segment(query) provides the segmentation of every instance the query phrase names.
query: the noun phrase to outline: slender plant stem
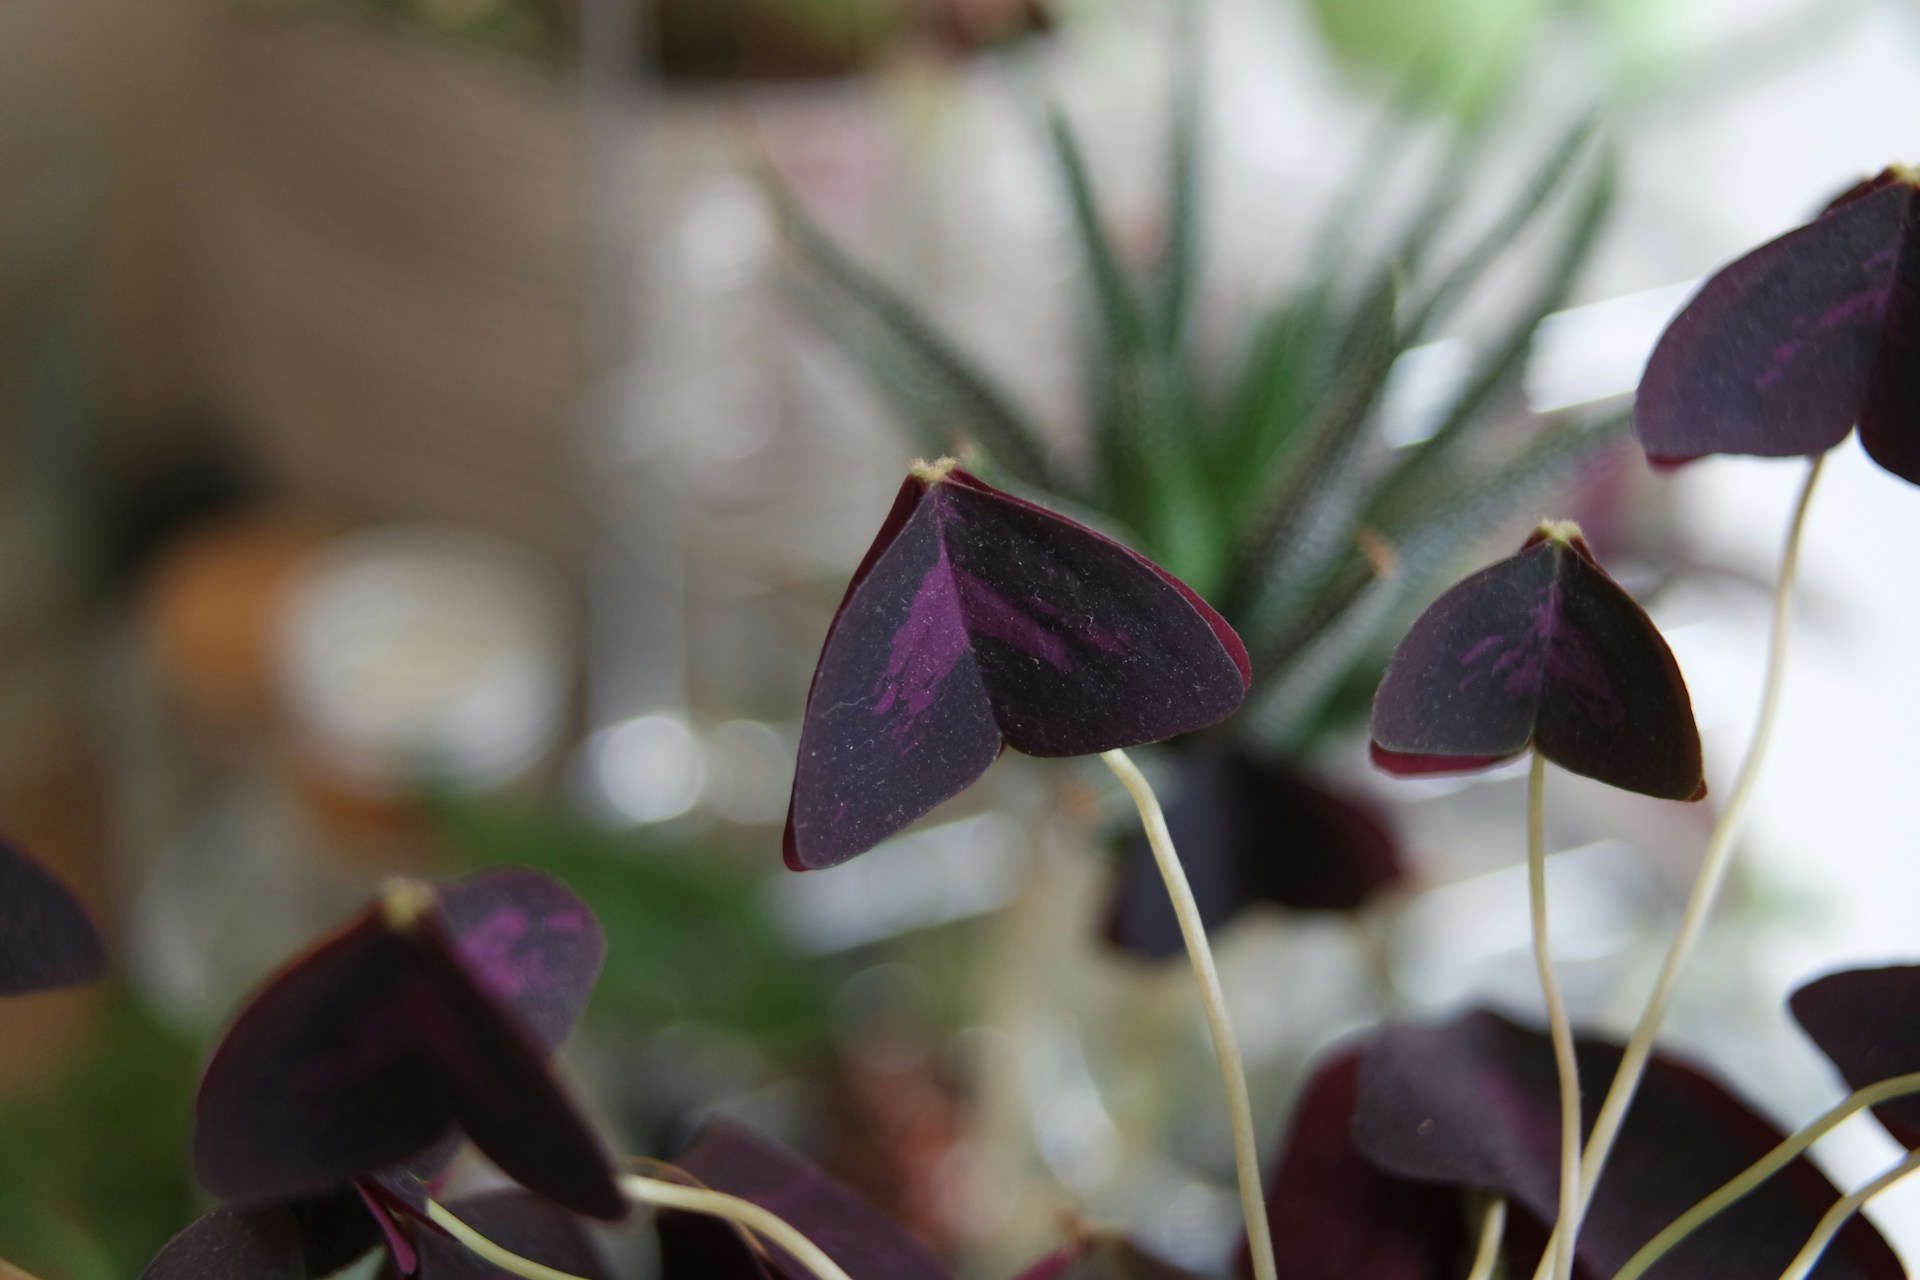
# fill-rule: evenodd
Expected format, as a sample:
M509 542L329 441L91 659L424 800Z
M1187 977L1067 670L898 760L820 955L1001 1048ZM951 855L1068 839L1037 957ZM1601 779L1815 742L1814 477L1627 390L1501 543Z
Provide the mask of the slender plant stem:
M1277 1280L1277 1271L1261 1187L1257 1146L1243 1062L1228 1015L1224 995L1199 912L1167 828L1162 808L1145 777L1122 750L1102 752L1101 759L1121 781L1138 809L1148 842L1167 889L1200 990L1202 1003L1223 1078L1230 1117L1236 1168L1255 1280Z
M689 1211L726 1219L782 1248L821 1280L851 1280L845 1271L825 1252L786 1221L756 1203L718 1191L628 1173L620 1178L621 1191L631 1200L657 1207Z
M1505 1225L1507 1205L1505 1199L1496 1197L1488 1200L1482 1212L1477 1249L1467 1280L1492 1280L1500 1258L1500 1247Z
M1770 639L1759 712L1745 758L1725 806L1707 842L1695 884L1650 996L1629 1041L1589 1137L1582 1165L1584 1194L1576 1212L1558 1223L1553 1234L1573 1240L1645 1068L1675 988L1679 972L1694 949L1724 877L1770 741L1778 707L1784 671L1790 601L1809 504L1826 455L1812 457L1789 523L1773 603Z
M1920 1151L1910 1151L1897 1163L1852 1193L1836 1201L1821 1219L1806 1244L1782 1274L1780 1280L1805 1280L1833 1238L1864 1204L1889 1186L1920 1167Z
M1656 1262L1700 1226L1731 1206L1841 1123L1862 1110L1899 1096L1920 1092L1920 1072L1892 1077L1856 1091L1812 1122L1786 1138L1741 1173L1710 1194L1641 1247L1615 1276L1613 1280L1637 1280Z
M553 1268L511 1252L480 1233L450 1212L445 1206L430 1198L426 1202L427 1218L477 1256L509 1274L531 1280L585 1280L579 1276Z
M1532 942L1535 963L1545 1003L1559 1086L1561 1121L1560 1216L1571 1221L1579 1211L1581 1180L1581 1112L1578 1070L1572 1031L1562 995L1551 965L1545 875L1544 805L1545 757L1535 750L1529 771L1527 821L1527 859ZM1543 1253L1537 1274L1570 1280L1574 1261L1571 1233Z

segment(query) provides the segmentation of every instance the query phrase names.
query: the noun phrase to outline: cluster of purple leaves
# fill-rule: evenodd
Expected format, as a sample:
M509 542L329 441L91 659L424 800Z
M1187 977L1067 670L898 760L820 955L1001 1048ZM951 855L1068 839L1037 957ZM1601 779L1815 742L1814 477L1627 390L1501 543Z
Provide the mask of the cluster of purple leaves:
M1285 1273L1296 1280L1445 1280L1465 1274L1474 1246L1469 1194L1504 1198L1510 1207L1502 1248L1512 1275L1532 1274L1558 1208L1559 1113L1555 1062L1547 1036L1481 1010L1440 1026L1392 1025L1327 1059L1304 1088L1267 1188L1273 1238L1284 1243ZM1598 1187L1577 1244L1576 1275L1598 1280L1611 1275L1658 1232L1778 1143L1786 1135L1696 1065L1656 1052ZM1840 1194L1804 1156L1675 1247L1648 1274L1673 1280L1770 1280L1784 1269ZM1872 1226L1856 1217L1836 1238L1814 1273L1823 1279L1893 1280L1906 1272ZM1581 1077L1595 1082L1610 1079L1622 1053L1614 1042L1583 1036L1576 1041ZM1587 1093L1584 1124L1591 1128L1600 1093Z
M442 889L426 904L392 896L290 965L244 1010L209 1063L196 1110L195 1169L207 1188L240 1202L192 1224L148 1267L148 1276L317 1276L385 1238L393 1271L443 1277L492 1273L426 1224L426 1197L461 1132L526 1189L463 1199L453 1207L502 1243L601 1274L570 1213L615 1219L625 1211L606 1152L545 1065L579 1014L601 962L600 931L582 902L532 872L501 872ZM1037 755L1081 755L1191 732L1232 714L1252 678L1244 648L1222 618L1175 578L1118 544L946 466L911 475L836 614L810 693L784 847L795 870L830 866L864 851L973 782L1008 744ZM1306 1089L1269 1186L1269 1213L1292 1275L1408 1280L1457 1274L1469 1245L1462 1192L1507 1199L1515 1217L1503 1245L1516 1269L1536 1263L1558 1200L1556 1068L1546 1038L1486 1012L1441 1027L1391 1026L1325 1065ZM1374 702L1375 760L1394 771L1476 768L1531 748L1575 771L1656 796L1694 800L1704 793L1697 733L1678 667L1643 612L1605 575L1577 535L1546 526L1514 556L1458 585L1415 623ZM1636 420L1651 456L1674 461L1717 450L1779 455L1823 452L1858 422L1869 453L1906 479L1920 479L1920 452L1901 429L1919 391L1920 281L1905 236L1920 214L1911 177L1892 171L1841 196L1818 221L1754 252L1713 279L1662 339L1640 395ZM1698 1069L1656 1054L1594 1199L1575 1257L1581 1276L1606 1276L1669 1222L1781 1139L1781 1133ZM857 1199L787 1153L731 1126L711 1125L682 1161L681 1176L765 1204L860 1276L942 1276L940 1263ZM1834 974L1795 994L1795 1014L1856 1086L1920 1066L1920 968ZM1840 1194L1803 1158L1661 1260L1658 1275L1775 1275ZM0 952L8 982L69 982L98 967L97 939L39 870L8 850L0 869L27 905ZM668 1275L804 1280L794 1260L725 1224L666 1213L659 1222ZM1174 1275L1124 1242L1083 1240L1032 1265L1022 1279ZM1837 1236L1816 1274L1874 1280L1903 1273L1878 1233L1856 1219ZM1591 1037L1578 1043L1583 1077L1610 1079L1621 1050ZM1885 1103L1876 1114L1902 1142L1920 1137L1920 1103ZM1329 831L1363 826L1320 805Z
M403 886L288 963L245 1006L211 1055L197 1094L192 1138L194 1170L203 1187L230 1202L187 1227L142 1273L151 1280L179 1277L320 1277L385 1242L391 1273L442 1278L497 1275L426 1221L426 1199L466 1138L523 1188L455 1199L448 1208L504 1246L590 1277L605 1274L574 1214L613 1220L626 1212L607 1152L547 1064L582 1012L603 961L603 935L589 908L564 887L534 872L508 868L437 887Z

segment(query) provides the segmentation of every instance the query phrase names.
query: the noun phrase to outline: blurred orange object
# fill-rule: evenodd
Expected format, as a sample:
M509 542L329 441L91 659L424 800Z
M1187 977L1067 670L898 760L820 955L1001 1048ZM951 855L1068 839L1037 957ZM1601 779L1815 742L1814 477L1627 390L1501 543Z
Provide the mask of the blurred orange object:
M267 723L274 709L273 654L278 616L299 565L340 531L340 523L308 514L266 508L227 519L188 535L164 554L143 586L139 609L141 630L167 690L194 720L217 730L256 729Z

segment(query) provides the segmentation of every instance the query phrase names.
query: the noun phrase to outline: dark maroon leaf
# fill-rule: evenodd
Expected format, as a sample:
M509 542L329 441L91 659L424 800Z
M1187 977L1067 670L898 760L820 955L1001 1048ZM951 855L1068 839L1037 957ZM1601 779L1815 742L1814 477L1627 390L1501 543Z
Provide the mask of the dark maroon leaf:
M1384 816L1356 797L1330 790L1304 773L1282 766L1262 766L1237 753L1191 749L1172 753L1176 773L1165 803L1165 816L1207 929L1211 932L1257 902L1300 910L1353 911L1404 878L1399 845ZM1169 958L1184 951L1178 925L1143 833L1135 826L1123 840L1118 885L1108 912L1106 935L1114 945L1149 958Z
M1251 677L1244 648L1227 624L1188 588L1136 553L1090 529L985 485L960 469L935 466L910 475L834 618L810 690L784 843L787 863L796 870L832 866L873 846L974 782L1007 744L1034 756L1069 756L1156 741L1217 723L1238 707Z
M1509 1257L1528 1275L1558 1208L1559 1103L1554 1061L1549 1037L1482 1010L1441 1026L1397 1026L1381 1031L1362 1054L1351 1137L1361 1153L1394 1176L1497 1193L1510 1201ZM1658 1231L1777 1144L1785 1135L1709 1077L1669 1056L1655 1054L1599 1184L1578 1243L1579 1268L1587 1277L1609 1277ZM1773 1280L1785 1268L1840 1193L1803 1157L1688 1238L1648 1273L1671 1280ZM1866 1221L1856 1217L1836 1238L1813 1275L1825 1279L1896 1280L1905 1274L1889 1247ZM1580 1037L1577 1055L1588 1129L1621 1057L1618 1044Z
M1125 1238L1109 1235L1095 1235L1064 1247L1033 1263L1018 1275L1014 1280L1200 1280L1195 1274L1176 1267L1146 1252Z
M458 953L429 889L403 883L351 924L289 964L258 993L230 1027L205 1070L197 1100L194 1145L195 1172L207 1188L231 1199L258 1202L314 1191L409 1158L458 1125L508 1176L578 1212L613 1219L625 1211L605 1150L545 1067L546 1052L514 1012L489 995Z
M516 1254L564 1272L592 1280L611 1280L613 1273L576 1218L542 1198L515 1189L467 1197L448 1203L447 1210L487 1239ZM511 1280L513 1274L484 1261L458 1242L436 1230L416 1231L419 1280ZM383 1275L390 1277L404 1274L390 1263Z
M105 967L104 948L92 922L74 895L42 866L5 839L0 839L0 996L82 984L99 978Z
M293 1200L284 1205L297 1222L309 1274L316 1277L329 1276L367 1253L380 1242L385 1224L377 1221L361 1194L351 1185L321 1195Z
M1533 748L1562 767L1622 788L1666 799L1695 800L1705 795L1699 738L1684 680L1668 647L1646 614L1596 563L1573 527L1549 523L1531 536L1518 554L1471 576L1444 594L1416 622L1392 658L1372 707L1374 762L1394 773L1422 773L1479 767Z
M1650 359L1636 398L1634 424L1644 447L1654 461L1680 461L1714 452L1783 456L1817 454L1837 444L1857 422L1867 450L1881 465L1910 481L1920 482L1920 444L1912 429L1920 405L1920 265L1913 233L1920 223L1914 175L1906 170L1890 170L1841 194L1817 219L1760 247L1715 274L1667 328Z
M1850 1087L1858 1089L1898 1075L1920 1071L1920 966L1892 966L1833 973L1803 986L1792 995L1789 1006L1796 1020L1837 1068ZM1875 1106L1873 1114L1897 1140L1910 1148L1920 1148L1920 1096L1909 1096Z
M714 1119L703 1125L693 1144L674 1161L692 1182L754 1202L782 1218L819 1247L856 1280L947 1280L949 1273L931 1253L871 1205L788 1150L730 1122ZM813 1280L811 1271L772 1244L761 1254L732 1226L705 1215L663 1210L656 1217L664 1279L675 1280Z
M469 971L489 993L512 1007L539 1043L551 1052L564 1041L583 1012L598 977L605 954L604 934L587 905L567 888L543 874L520 868L503 868L477 874L437 887L439 914Z
M1292 1123L1268 1184L1267 1209L1271 1234L1285 1261L1283 1272L1290 1280L1450 1280L1464 1273L1463 1263L1472 1246L1467 1237L1465 1204L1459 1190L1391 1177L1361 1157L1350 1136L1361 1054L1346 1050L1319 1067L1296 1103ZM1243 1239L1235 1275L1252 1276L1251 1262Z
M174 1236L140 1273L139 1280L305 1280L325 1273L309 1271L300 1231L292 1212L282 1207L253 1210L218 1208L202 1216Z
M550 1054L563 1042L584 1010L605 958L604 934L586 904L564 886L546 876L521 868L503 868L469 876L437 888L440 914L468 970L485 990L514 1009L539 1044ZM462 1145L461 1134L454 1133L406 1162L409 1172L428 1180L444 1169Z

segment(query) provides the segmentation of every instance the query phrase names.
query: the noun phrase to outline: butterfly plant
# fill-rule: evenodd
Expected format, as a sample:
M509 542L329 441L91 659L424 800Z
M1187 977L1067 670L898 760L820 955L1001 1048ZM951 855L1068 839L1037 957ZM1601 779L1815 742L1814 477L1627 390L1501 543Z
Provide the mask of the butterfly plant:
M1361 716L1395 632L1471 543L1563 482L1577 464L1618 441L1625 420L1600 413L1531 418L1522 407L1519 378L1539 319L1562 304L1605 218L1612 196L1612 162L1591 118L1571 124L1488 223L1462 215L1462 196L1493 181L1484 163L1493 116L1457 135L1405 217L1378 217L1411 172L1415 128L1400 103L1364 149L1315 242L1309 275L1286 294L1261 300L1223 360L1197 337L1204 259L1199 5L1181 5L1180 61L1170 113L1159 251L1141 263L1125 254L1075 131L1060 111L1049 112L1044 128L1087 281L1087 449L1069 450L914 300L841 248L769 169L765 184L791 247L786 284L797 304L874 386L926 456L957 453L985 480L1089 514L1209 599L1245 641L1256 677L1245 712L1221 729L1176 743L1168 823L1209 889L1201 900L1206 923L1217 926L1257 900L1300 909L1353 910L1402 879L1401 857L1381 816L1329 823L1326 814L1364 803L1326 788L1311 764L1320 743ZM1517 239L1543 246L1532 276L1421 442L1393 448L1382 436L1381 396L1399 356L1444 334ZM1134 836L1109 926L1117 943L1148 955L1168 954L1175 922L1153 884L1150 849ZM1280 777L1279 799L1225 780ZM1249 806L1242 816L1219 812L1238 796Z
M1527 857L1534 955L1546 1005L1561 1087L1559 1196L1561 1220L1576 1221L1581 1208L1581 1103L1574 1038L1549 958L1543 811L1545 763L1549 761L1624 789L1671 800L1698 800L1706 793L1698 732L1680 668L1648 615L1597 563L1576 526L1566 521L1541 524L1515 556L1469 577L1443 595L1419 617L1398 648L1376 694L1372 717L1373 759L1390 772L1415 774L1479 769L1531 749ZM1576 1259L1570 1230L1559 1237L1550 1275L1570 1280Z
M1007 744L1043 757L1100 754L1136 802L1201 992L1228 1102L1242 1205L1262 1280L1275 1274L1260 1207L1257 1147L1243 1067L1198 908L1150 786L1122 749L1211 726L1236 711L1252 679L1248 655L1236 632L1194 590L1145 557L1065 517L997 490L945 459L914 464L829 629L806 702L785 836L786 862L796 870L828 867L863 852L977 780Z

